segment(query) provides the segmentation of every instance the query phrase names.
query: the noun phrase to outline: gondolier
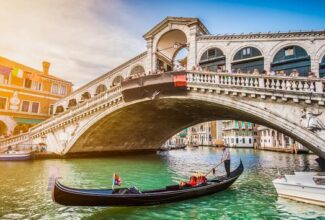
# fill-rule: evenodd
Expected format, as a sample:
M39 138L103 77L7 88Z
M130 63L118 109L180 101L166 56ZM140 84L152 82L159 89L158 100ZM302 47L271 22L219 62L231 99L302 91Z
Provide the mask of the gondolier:
M227 177L230 177L230 153L228 147L227 149L225 145L222 146L223 153L221 159L221 163L224 162L225 168L227 175Z

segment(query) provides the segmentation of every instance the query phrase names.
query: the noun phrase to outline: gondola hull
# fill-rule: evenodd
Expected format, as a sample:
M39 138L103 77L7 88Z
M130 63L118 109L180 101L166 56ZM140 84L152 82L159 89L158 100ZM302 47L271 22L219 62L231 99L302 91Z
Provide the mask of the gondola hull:
M241 162L239 166L235 171L233 171L229 178L223 177L216 179L209 180L206 185L184 188L178 188L178 185L166 187L166 189L162 189L145 191L139 194L114 194L112 190L101 190L79 189L75 189L64 186L56 179L53 191L53 200L61 205L72 206L143 206L174 202L198 197L215 193L226 189L232 185L241 174L243 171L243 166Z

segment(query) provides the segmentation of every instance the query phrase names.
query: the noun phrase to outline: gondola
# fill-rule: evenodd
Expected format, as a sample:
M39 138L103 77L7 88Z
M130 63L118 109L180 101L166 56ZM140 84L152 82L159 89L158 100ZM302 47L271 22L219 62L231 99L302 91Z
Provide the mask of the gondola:
M129 188L107 189L76 189L64 186L58 179L56 179L52 193L52 198L56 203L67 206L142 206L155 205L165 203L169 203L193 198L211 194L224 190L231 186L242 173L244 168L241 160L240 165L233 171L231 173L229 177L221 176L210 179L206 182L194 187L182 187L179 185L172 185L162 189L142 191L137 190L135 187Z

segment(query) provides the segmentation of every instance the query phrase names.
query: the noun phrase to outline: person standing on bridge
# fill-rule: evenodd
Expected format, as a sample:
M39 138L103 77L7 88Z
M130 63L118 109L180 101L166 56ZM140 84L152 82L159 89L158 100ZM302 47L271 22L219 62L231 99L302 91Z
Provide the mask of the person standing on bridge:
M230 177L230 153L228 147L227 149L225 145L222 145L222 149L223 153L221 158L221 162L220 163L224 162L225 169L227 174L227 177Z

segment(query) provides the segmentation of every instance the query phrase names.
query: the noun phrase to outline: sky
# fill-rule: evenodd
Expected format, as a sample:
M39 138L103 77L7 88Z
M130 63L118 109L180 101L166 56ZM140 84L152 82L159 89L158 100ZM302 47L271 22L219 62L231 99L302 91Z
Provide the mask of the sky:
M133 57L145 51L146 42L141 36L167 16L199 17L212 34L240 33L299 30L325 30L325 1L311 0L253 0L249 1L241 0L205 0L196 1L190 0L64 0L0 0L0 55L9 59L37 69L42 69L41 61L46 60L51 63L50 73L72 82L75 89L105 73Z

